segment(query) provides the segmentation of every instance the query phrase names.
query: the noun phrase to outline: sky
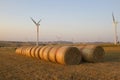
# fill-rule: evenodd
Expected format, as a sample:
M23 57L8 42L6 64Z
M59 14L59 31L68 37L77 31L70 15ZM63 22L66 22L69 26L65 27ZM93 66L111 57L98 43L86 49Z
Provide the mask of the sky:
M65 41L82 42L113 42L114 40L114 27L112 21L112 12L114 12L115 19L119 22L120 20L120 0L0 0L0 41L36 41L36 28L35 24L31 21L30 17L32 17L37 23L41 18L40 26L39 41L44 41L42 42L51 41L57 41L61 40ZM118 24L117 31L118 37L120 42L120 24Z

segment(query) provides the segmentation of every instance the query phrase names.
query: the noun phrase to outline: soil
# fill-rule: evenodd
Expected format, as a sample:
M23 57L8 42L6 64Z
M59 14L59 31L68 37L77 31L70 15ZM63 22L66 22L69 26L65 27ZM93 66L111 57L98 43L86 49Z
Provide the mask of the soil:
M104 60L101 62L94 63L90 63L84 62L78 65L63 65L55 63L43 61L38 59L28 57L16 54L15 51L15 49L7 48L0 48L0 80L120 80L120 57L117 56L120 56L120 53L109 54L106 55Z

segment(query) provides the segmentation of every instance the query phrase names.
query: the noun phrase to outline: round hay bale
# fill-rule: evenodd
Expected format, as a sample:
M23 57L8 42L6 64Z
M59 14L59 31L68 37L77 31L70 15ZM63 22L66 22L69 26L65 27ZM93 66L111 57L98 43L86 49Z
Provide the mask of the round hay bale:
M80 46L78 47L80 51L81 49L83 60L89 62L97 62L101 61L104 57L105 53L104 49L100 46L94 45L89 45L85 46L82 50Z
M22 52L22 48L24 47L20 47L16 49L18 51L15 53L21 54Z
M63 47L60 47L57 51L55 56L56 60L57 63L69 65L75 65L79 64L82 58L79 50L75 47L65 46L61 46Z
M40 51L43 46L40 46L36 48L35 53L36 54L34 54L36 58L41 59L40 56Z
M21 52L22 55L25 55L25 51L27 47L22 47Z
M44 52L47 47L48 46L43 46L41 49L39 54L41 59L43 60L43 54Z
M25 57L26 55L26 51L28 47L24 47L23 49L23 53L22 53Z
M56 58L55 57L56 53L61 46L54 46L50 51L48 56L50 57L48 57L51 62L56 62Z
M35 57L35 50L39 47L37 46L36 46L32 48L30 53L31 55L31 57Z
M29 47L25 47L24 49L23 47L23 51L22 53L25 57L26 55L26 49Z
M16 49L15 53L20 54L21 54L21 51L22 47L20 47Z
M21 56L22 54L22 49L25 47L21 47L20 52Z
M15 53L19 54L18 51L19 53L19 49L17 49L16 48Z
M26 56L31 57L30 53L32 48L34 47L31 46L29 47L27 47L26 52Z
M44 51L42 55L43 59L46 61L50 61L49 58L49 53L52 48L54 47L52 46L47 46Z

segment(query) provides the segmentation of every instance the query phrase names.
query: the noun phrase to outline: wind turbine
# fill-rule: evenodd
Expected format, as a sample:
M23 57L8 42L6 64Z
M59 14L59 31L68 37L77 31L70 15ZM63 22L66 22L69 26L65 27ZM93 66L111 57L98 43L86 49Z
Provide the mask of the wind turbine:
M114 35L115 40L114 38L114 43L116 46L118 41L117 30L117 26L118 22L116 21L113 13L112 14L113 22L115 30L114 28L115 31L114 32L115 37Z
M40 45L39 44L39 28L41 20L41 18L37 23L35 22L37 21L33 20L32 16L31 19L33 22L37 27L37 35L36 46Z

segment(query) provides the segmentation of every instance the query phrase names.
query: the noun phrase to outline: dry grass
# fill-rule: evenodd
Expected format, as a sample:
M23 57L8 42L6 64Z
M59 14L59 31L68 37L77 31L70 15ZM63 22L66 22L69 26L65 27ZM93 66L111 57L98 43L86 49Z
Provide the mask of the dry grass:
M83 63L79 65L75 65L69 66L57 64L40 60L34 59L35 58L31 58L24 56L15 54L15 49L13 48L0 48L0 80L99 80L120 80L120 52L119 48L106 48L106 47L104 48L107 53L106 53L104 61L99 63Z

